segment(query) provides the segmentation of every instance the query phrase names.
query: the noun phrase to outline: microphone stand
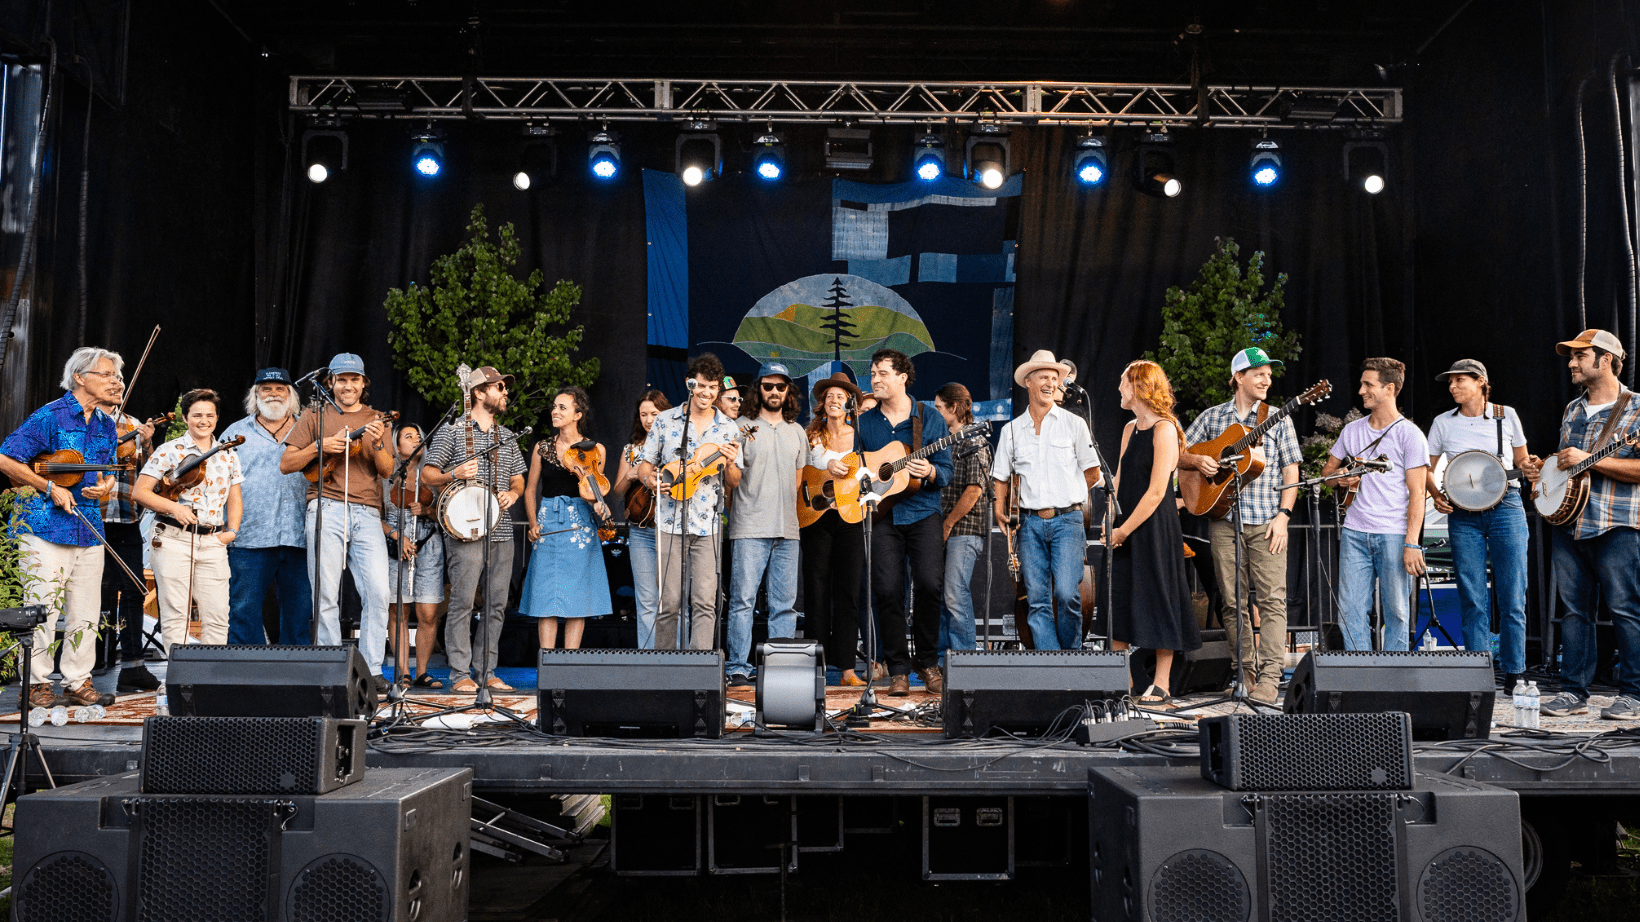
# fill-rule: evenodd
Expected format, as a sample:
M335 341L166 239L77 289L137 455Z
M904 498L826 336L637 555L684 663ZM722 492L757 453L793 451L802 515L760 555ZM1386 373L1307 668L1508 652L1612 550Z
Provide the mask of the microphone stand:
M877 642L877 623L873 604L874 592L872 573L872 537L876 506L882 497L872 489L862 489L860 500L864 507L863 525L864 533L864 557L866 577L865 607L867 636L865 641L866 657L866 682L857 703L845 711L845 726L857 728L867 727L873 717L880 713L899 715L906 714L906 710L881 704L875 696L871 657Z
M1113 567L1113 549L1110 542L1115 526L1115 518L1122 513L1114 486L1115 471L1107 464L1096 437L1091 416L1091 395L1077 382L1067 382L1066 387L1075 389L1081 396L1081 408L1078 412L1088 427L1090 441L1100 473L1107 501L1102 518L1103 569L1104 573L1103 590L1104 649L1112 649L1113 639L1113 622L1111 617L1114 601L1112 581Z
M317 450L315 462L319 467L320 474L317 485L315 504L315 525L312 546L309 550L314 562L313 571L315 578L312 582L312 610L310 626L310 637L312 645L319 645L319 630L321 610L322 563L324 482L323 472L324 408L327 401L340 415L342 411L329 390L320 379L330 369L323 367L313 371L295 383L298 389L303 383L309 383L314 387L317 418L315 429L315 443ZM338 580L338 632L340 629L340 584Z

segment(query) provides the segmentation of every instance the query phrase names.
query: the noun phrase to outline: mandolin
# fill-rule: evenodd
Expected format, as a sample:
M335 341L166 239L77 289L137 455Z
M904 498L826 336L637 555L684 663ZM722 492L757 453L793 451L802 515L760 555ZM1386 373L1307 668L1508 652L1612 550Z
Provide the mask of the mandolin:
M864 511L859 502L862 489L860 479L861 459L858 452L850 452L839 460L848 467L848 472L841 476L834 476L827 469L805 466L798 489L797 512L800 528L815 524L828 510L835 510L844 521L853 524L863 521Z
M1196 471L1181 466L1178 472L1180 493L1190 514L1222 518L1228 514L1237 490L1231 488L1233 477L1237 488L1261 476L1266 464L1261 442L1268 431L1299 407L1316 403L1331 395L1331 383L1323 379L1270 414L1251 429L1237 422L1230 425L1214 439L1192 445L1184 450L1188 453L1208 456L1221 461L1220 469L1211 479Z
M1562 525L1576 521L1587 503L1591 488L1588 470L1598 462L1614 454L1623 447L1640 444L1640 429L1625 437L1613 440L1570 468L1560 470L1557 457L1551 456L1545 459L1532 492L1533 501L1541 516L1552 525Z
M305 477L311 483L318 483L322 479L330 479L344 458L343 454L324 455L322 448L320 454L303 471ZM362 449L361 438L369 426L377 422L391 424L397 421L400 415L397 411L378 412L376 418L369 423L347 432L346 436L351 443L345 456L350 458L358 455Z
M603 472L605 457L603 448L588 440L569 446L559 457L564 467L576 475L579 483L581 498L593 506L594 512L599 521L598 534L601 541L612 541L616 535L616 527L609 514L605 497L611 485ZM605 508L601 514L596 511L600 505Z
M718 443L706 443L699 447L689 460L687 469L680 469L680 462L675 460L663 466L658 477L661 490L669 495L674 501L682 501L693 496L702 480L721 471L726 461L723 455L723 445ZM736 441L742 444L755 440L757 425L742 430Z
M199 455L187 458L153 487L153 492L165 499L175 501L184 491L201 483L205 475L205 462L213 455L223 450L237 447L245 442L245 436L237 436L231 439L217 443Z
M902 494L913 488L920 489L922 484L920 478L914 478L904 469L910 462L926 458L959 442L988 435L991 427L989 422L983 420L971 424L958 431L926 445L914 452L908 453L905 443L893 439L880 450L864 453L864 468L870 473L863 487L879 497L874 518L881 519Z

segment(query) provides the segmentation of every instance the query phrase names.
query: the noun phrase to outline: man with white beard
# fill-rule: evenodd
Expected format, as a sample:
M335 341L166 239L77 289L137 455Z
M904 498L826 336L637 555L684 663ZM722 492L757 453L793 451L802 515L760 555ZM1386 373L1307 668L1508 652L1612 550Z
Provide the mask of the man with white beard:
M240 486L244 510L235 542L229 546L230 588L229 644L262 644L268 642L263 625L263 604L270 583L275 587L280 612L278 644L303 645L311 643L312 593L305 552L305 496L308 484L302 473L281 474L280 461L300 410L288 371L273 366L259 371L243 403L247 416L226 428L223 439L244 436L246 441L236 450L244 479Z

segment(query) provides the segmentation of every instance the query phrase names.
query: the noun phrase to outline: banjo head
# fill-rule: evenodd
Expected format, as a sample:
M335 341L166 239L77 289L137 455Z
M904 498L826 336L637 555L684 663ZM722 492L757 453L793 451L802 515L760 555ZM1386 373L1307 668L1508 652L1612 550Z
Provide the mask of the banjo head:
M1482 450L1471 450L1454 455L1444 469L1443 490L1454 507L1472 512L1486 511L1497 505L1506 497L1509 487L1506 469L1498 457Z
M1539 513L1544 516L1551 516L1559 511L1567 497L1569 478L1566 473L1559 468L1557 457L1551 456L1544 460L1534 495L1534 503Z

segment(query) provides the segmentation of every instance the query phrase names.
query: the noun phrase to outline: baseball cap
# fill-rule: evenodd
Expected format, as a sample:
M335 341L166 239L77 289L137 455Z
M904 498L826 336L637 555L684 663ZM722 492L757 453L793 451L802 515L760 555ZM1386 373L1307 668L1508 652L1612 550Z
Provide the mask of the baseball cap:
M1436 376L1435 381L1446 381L1452 374L1466 374L1481 378L1489 378L1486 368L1481 362L1471 359L1458 359L1449 370Z
M468 373L467 384L471 388L503 382L510 388L514 385L515 379L513 375L504 375L492 366L481 366Z
M790 382L792 377L788 369L784 364L777 362L766 362L761 364L757 376L757 380L770 376L783 376Z
M1555 350L1562 355L1569 355L1572 350L1579 348L1597 347L1620 357L1626 357L1626 352L1616 335L1607 331L1598 329L1588 329L1579 334L1575 339L1558 343Z
M330 361L328 371L332 377L344 374L356 374L367 377L363 360L359 355L351 353L341 353L334 356Z
M253 381L253 386L265 383L277 383L293 387L293 382L287 370L279 367L268 367L258 371Z
M1231 370L1233 374L1246 370L1263 366L1283 367L1283 362L1271 359L1264 350L1258 347L1249 347L1238 352L1232 357Z

